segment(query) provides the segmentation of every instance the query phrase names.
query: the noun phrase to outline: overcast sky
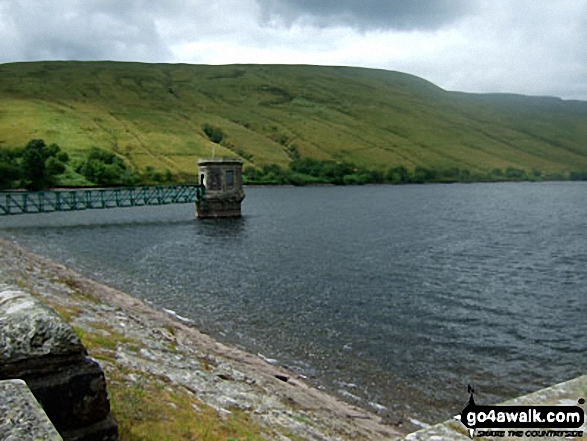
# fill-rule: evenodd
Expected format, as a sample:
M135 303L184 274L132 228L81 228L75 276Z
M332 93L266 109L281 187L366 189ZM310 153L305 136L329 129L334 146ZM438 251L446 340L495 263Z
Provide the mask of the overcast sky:
M401 71L423 77L445 89L472 92L506 92L587 100L587 0L228 0L0 0L0 62L51 60L110 60L201 64L264 63L341 65L370 67Z

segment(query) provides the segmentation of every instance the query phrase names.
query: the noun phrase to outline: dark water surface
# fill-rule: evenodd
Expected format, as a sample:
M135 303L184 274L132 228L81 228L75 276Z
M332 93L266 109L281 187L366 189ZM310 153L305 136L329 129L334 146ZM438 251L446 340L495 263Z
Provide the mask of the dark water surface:
M468 399L467 383L476 387L480 404L499 401L586 373L587 341L587 185L583 183L493 184L288 188L248 188L241 220L195 221L191 205L0 217L0 235L14 237L24 246L66 264L83 273L194 320L202 330L248 350L275 359L357 404L412 416L431 423L459 413Z

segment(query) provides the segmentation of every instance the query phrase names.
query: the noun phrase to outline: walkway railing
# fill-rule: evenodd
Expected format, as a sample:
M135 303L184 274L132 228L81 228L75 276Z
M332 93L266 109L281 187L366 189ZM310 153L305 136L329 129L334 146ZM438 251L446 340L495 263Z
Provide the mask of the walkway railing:
M39 191L35 192L21 191L0 191L0 215L7 215L64 211L73 211L91 209L104 209L108 208L185 203L194 203L201 199L205 191L205 186L197 184L187 185L151 186L126 187L102 189L90 189Z

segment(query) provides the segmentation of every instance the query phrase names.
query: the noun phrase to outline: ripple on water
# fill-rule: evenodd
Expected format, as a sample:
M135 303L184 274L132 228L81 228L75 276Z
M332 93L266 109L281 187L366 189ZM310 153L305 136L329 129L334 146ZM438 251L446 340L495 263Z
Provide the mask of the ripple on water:
M186 205L2 218L2 235L10 235L27 247L61 261L78 270L190 319L207 332L285 365L338 393L367 407L370 403L429 422L448 418L466 402L466 385L475 385L483 402L500 401L583 373L587 326L583 316L587 299L587 243L585 183L542 183L538 184L497 184L248 189L241 220L193 221L193 207Z

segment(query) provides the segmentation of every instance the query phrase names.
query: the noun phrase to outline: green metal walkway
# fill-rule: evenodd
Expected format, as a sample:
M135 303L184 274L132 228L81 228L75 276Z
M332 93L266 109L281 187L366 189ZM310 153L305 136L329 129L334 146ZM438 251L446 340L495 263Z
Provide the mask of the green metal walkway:
M36 213L110 208L183 203L195 203L201 199L205 191L205 186L197 184L190 185L146 186L99 189L60 190L31 192L25 191L0 191L0 216L30 213Z

